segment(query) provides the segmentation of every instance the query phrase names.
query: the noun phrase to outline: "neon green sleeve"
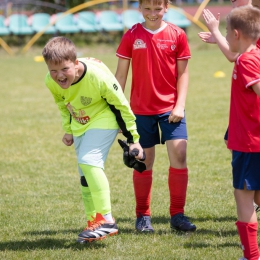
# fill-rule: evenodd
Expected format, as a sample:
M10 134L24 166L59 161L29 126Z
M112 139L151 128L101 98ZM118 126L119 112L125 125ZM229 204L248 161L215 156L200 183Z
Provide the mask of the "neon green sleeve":
M100 91L101 95L107 102L112 112L115 114L117 122L123 134L127 139L127 143L134 143L139 142L140 137L137 131L135 120L136 119L124 94L121 87L112 72L102 74L104 76L98 78L101 87Z

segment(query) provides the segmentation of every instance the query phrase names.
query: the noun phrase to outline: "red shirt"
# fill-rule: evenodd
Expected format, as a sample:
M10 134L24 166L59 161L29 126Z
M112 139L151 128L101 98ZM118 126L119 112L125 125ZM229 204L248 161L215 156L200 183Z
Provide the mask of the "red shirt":
M260 49L257 49L241 54L237 59L234 65L234 69L232 75L231 97L230 108L229 124L228 147L229 149L243 152L260 152L260 99L251 87L253 85L260 81Z
M177 97L177 60L185 59L189 59L191 56L186 35L184 31L173 24L167 23L167 24L154 32L146 29L140 24L135 25L125 33L117 50L116 54L119 58L132 59L132 82L130 104L132 109L135 114L144 115L154 115L164 113L173 109L176 103Z

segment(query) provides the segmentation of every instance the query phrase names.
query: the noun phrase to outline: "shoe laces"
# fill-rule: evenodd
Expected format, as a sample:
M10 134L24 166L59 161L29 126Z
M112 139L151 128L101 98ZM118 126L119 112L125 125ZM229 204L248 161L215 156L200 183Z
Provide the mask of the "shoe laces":
M104 224L104 220L99 220L101 221L96 221L92 223L92 224L88 229L92 231L93 231L98 228L103 224Z
M102 215L97 214L95 219L94 217L92 221L88 221L88 226L83 230L89 230L93 231L99 227L103 224L105 223L105 221L102 216Z
M84 230L84 231L90 228L94 222L94 220L92 221L87 221L87 225L85 229Z
M188 218L182 214L179 215L175 217L177 218L174 218L174 223L177 225L179 225L183 223L184 222L189 222Z

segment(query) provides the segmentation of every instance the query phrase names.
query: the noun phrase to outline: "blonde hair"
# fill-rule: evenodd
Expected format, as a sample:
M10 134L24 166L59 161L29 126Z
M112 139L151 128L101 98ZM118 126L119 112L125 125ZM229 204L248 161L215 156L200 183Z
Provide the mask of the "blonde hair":
M42 52L43 57L46 63L48 62L56 64L58 64L66 60L67 61L69 60L74 62L75 61L77 57L76 48L73 42L70 40L62 36L58 36L60 37L54 37L49 40L45 46Z
M235 29L241 31L242 34L246 37L256 40L260 38L260 10L254 7L247 5L248 6L243 6L232 9L232 10L227 17L227 22L230 26L231 30Z
M161 5L162 3L166 6L172 3L171 2L170 0L139 0L139 4L141 5L146 3L150 3L153 2L153 4L157 5Z

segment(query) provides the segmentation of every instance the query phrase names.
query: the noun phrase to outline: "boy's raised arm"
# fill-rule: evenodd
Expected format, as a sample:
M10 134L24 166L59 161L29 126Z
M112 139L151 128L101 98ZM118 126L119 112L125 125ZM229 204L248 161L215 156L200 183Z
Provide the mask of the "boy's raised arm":
M234 62L237 58L239 54L237 53L232 52L229 50L229 46L227 42L225 37L223 36L219 30L219 24L220 14L218 13L216 18L208 9L204 9L203 12L203 17L205 21L206 25L210 32L201 32L198 34L202 41L206 42L207 43L216 43L222 52L225 56L230 62Z

